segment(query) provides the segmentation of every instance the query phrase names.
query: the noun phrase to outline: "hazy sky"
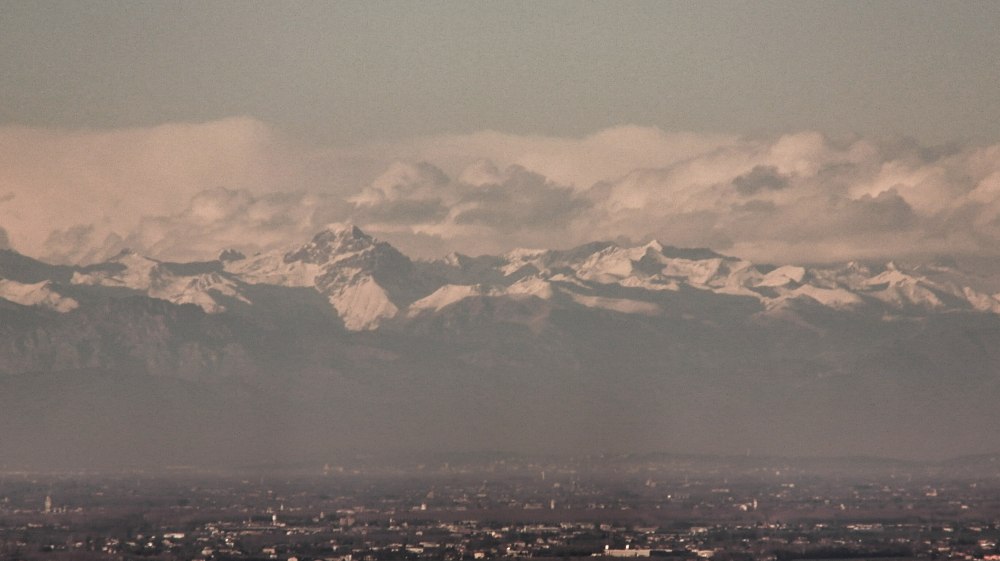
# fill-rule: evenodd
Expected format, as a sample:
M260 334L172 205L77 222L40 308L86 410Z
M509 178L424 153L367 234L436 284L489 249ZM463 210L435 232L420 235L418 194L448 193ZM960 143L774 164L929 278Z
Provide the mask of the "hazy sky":
M72 263L97 260L127 245L163 259L207 258L229 245L250 251L297 244L328 222L353 221L417 255L493 252L520 246L564 246L600 238L658 239L676 245L704 245L740 256L778 262L958 253L997 256L1000 238L1000 3L706 2L32 2L0 2L0 243L31 255Z
M631 122L671 130L753 133L816 130L833 133L902 134L932 143L969 139L992 142L1000 139L1000 4L993 2L149 2L14 1L0 4L0 119L5 123L68 127L119 127L249 116L294 131L341 143L488 129L520 134L577 135Z

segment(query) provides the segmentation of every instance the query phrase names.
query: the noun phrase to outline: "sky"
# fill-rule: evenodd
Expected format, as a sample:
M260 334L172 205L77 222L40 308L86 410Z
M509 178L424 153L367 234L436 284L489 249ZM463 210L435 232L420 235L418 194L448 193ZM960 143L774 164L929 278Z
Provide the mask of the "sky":
M100 260L127 246L166 260L205 259L230 246L249 252L295 245L329 222L354 222L419 257L498 252L521 246L564 247L598 238L702 246L756 260L786 262L957 255L998 257L1000 236L1000 3L826 2L0 2L0 244L49 261L84 263Z

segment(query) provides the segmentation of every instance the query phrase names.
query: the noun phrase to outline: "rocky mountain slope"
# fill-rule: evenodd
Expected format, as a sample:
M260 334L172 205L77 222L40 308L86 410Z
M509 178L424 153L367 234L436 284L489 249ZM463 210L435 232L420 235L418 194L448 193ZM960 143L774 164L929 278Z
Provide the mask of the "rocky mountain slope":
M111 433L139 438L128 430L81 431L81 427L135 425L134 413L117 413L109 395L202 392L218 399L174 399L155 408L155 426L201 418L219 438L198 438L191 448L165 443L183 461L211 458L220 450L245 459L280 451L286 457L370 448L648 450L880 454L919 457L994 451L1000 444L991 410L1000 390L1000 279L967 273L953 264L850 263L821 267L757 264L704 249L681 249L654 242L630 247L601 241L568 250L517 250L496 256L452 255L434 262L414 261L349 224L324 230L299 247L249 257L228 249L212 262L170 264L127 251L106 262L80 267L52 266L10 251L0 252L0 393L6 396L0 419L14 428L0 448L28 461L55 461L36 444L49 438L75 449L106 449ZM218 440L253 425L255 436L245 447L222 446ZM134 450L149 450L148 443L97 457L141 461ZM48 424L24 421L53 406L65 411Z

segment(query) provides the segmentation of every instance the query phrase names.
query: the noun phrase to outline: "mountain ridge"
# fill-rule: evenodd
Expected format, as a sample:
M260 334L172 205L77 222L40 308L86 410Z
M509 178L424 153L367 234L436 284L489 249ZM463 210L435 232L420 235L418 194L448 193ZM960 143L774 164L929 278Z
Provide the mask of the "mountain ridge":
M37 383L11 382L31 373L112 371L130 380L121 400L166 387L141 380L179 380L217 396L228 386L249 388L253 403L225 397L218 412L205 416L206 401L174 399L157 409L157 423L169 425L170 416L218 420L222 434L242 440L240 425L262 430L253 410L274 421L267 440L292 457L307 450L425 447L429 450L506 449L534 452L625 452L667 448L691 453L739 453L749 446L759 453L895 455L906 458L935 458L1000 450L1000 427L991 412L1000 394L1000 318L996 278L968 273L953 264L852 263L818 266L757 264L704 249L682 250L656 241L635 246L599 241L566 250L523 249L492 256L451 255L436 261L416 261L354 226L340 224L288 249L247 256L224 250L214 262L168 263L127 251L103 263L79 267L53 266L9 252L0 255L0 377L12 403L36 403L42 391L55 402L71 400L80 425L111 426L94 417L109 407L107 379L59 386L72 374L39 377ZM20 405L0 414L0 422L27 432L17 439L0 440L0 452L31 455L39 439L30 422L5 416L30 414ZM211 454L211 439L199 439L198 451L174 450L185 457ZM99 434L84 433L96 448L108 445ZM75 431L69 418L59 417L59 430ZM129 458L129 447L114 446L114 454ZM132 424L135 412L119 418Z
M807 267L794 264L757 264L702 248L678 248L653 241L642 245L623 246L613 242L594 242L566 250L517 249L498 255L468 256L456 253L439 260L413 261L385 241L377 240L351 223L324 228L305 244L246 257L232 250L222 250L219 260L194 263L170 263L148 258L127 250L104 262L81 267L55 266L6 250L0 265L0 277L8 281L7 299L22 304L26 297L13 295L26 280L51 282L56 287L67 284L125 288L178 304L193 303L209 313L226 312L225 298L251 304L242 291L247 284L313 288L325 297L350 330L373 330L386 320L414 315L409 307L443 289L454 299L461 294L498 297L531 294L547 299L565 293L582 305L603 306L625 313L648 313L653 309L640 303L645 299L592 297L591 292L636 289L653 292L678 291L682 285L714 293L756 298L765 312L792 307L805 301L837 309L882 306L884 314L958 310L1000 313L1000 280L965 273L954 266L926 265L902 266L892 261L876 264L849 263ZM438 309L445 295L439 293Z

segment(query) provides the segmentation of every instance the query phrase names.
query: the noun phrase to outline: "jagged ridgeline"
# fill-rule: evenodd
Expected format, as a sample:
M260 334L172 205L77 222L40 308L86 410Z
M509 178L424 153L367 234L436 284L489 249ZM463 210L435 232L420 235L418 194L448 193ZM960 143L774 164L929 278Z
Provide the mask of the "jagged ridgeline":
M8 250L0 253L0 463L70 465L118 463L229 463L319 459L351 451L504 450L536 452L658 451L783 454L862 454L928 458L1000 449L1000 424L993 413L1000 391L1000 279L963 272L953 264L852 263L818 267L761 265L702 249L681 249L654 242L628 247L601 241L568 250L517 250L498 256L451 255L440 261L416 261L353 226L326 229L302 246L250 256L224 249L216 261L171 264L126 251L103 263L75 267L46 264Z

